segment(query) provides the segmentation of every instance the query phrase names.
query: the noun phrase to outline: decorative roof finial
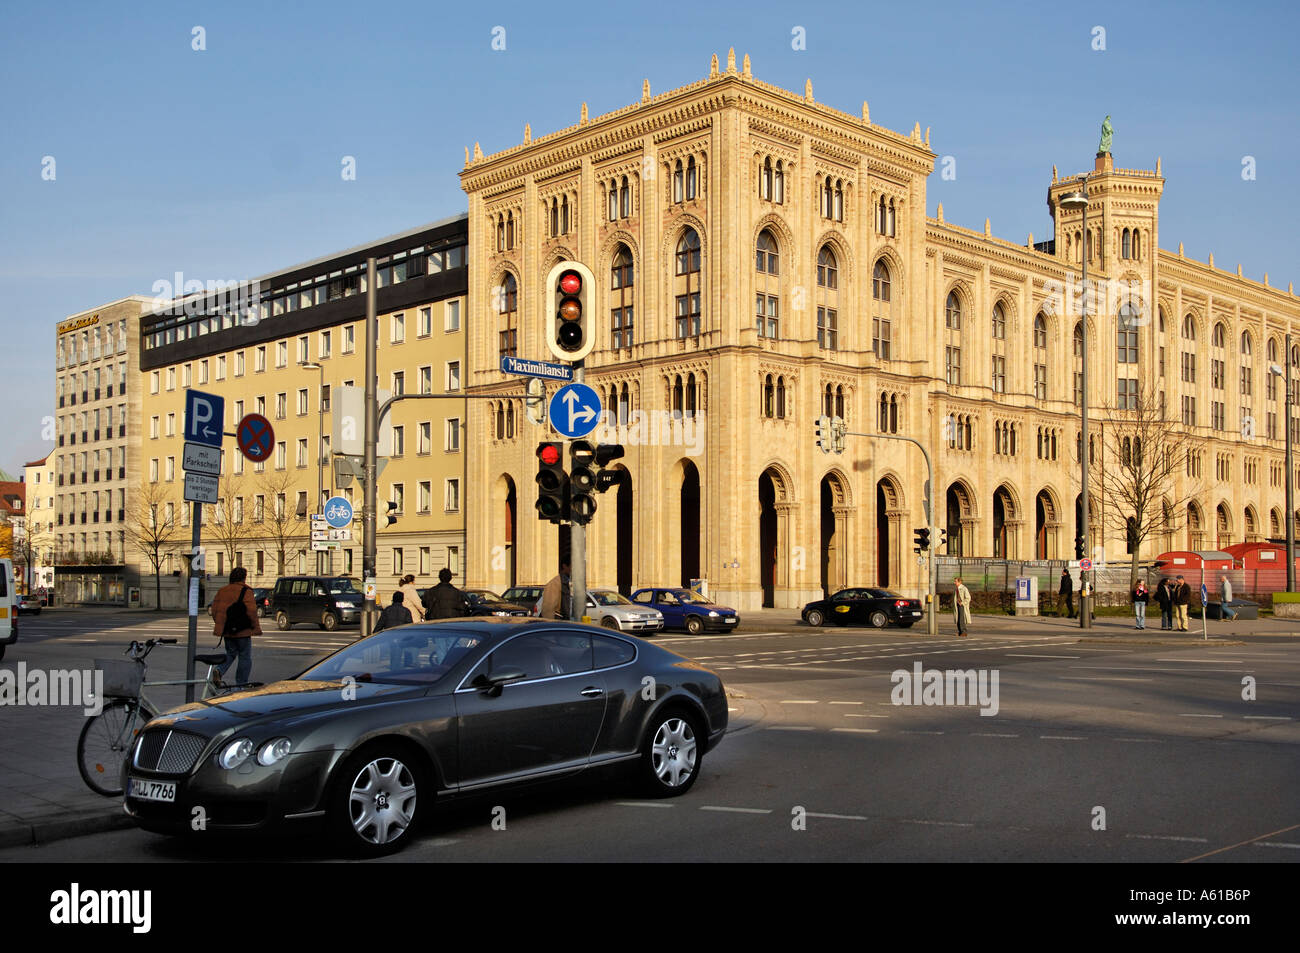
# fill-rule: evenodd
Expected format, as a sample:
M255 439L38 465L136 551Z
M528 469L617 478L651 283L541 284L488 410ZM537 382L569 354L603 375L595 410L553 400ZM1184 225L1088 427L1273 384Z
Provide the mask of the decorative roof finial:
M1027 247L1032 249L1034 245L1034 237L1032 231L1028 235Z
M465 164L467 167L470 162L470 151L468 146L464 147L465 155Z
M870 123L868 102L864 99L862 106L862 120L865 125L869 125Z
M1237 263L1237 277L1243 277L1243 269L1241 263Z
M745 54L743 58L742 70L744 78L752 78L750 55Z
M588 104L584 101L581 106L580 115L580 124L585 125L588 121Z
M728 52L727 63L727 74L734 74L736 70L735 54L734 47L730 47Z
M1179 241L1178 249L1178 253L1179 257L1184 257L1184 243Z
M711 62L709 78L712 79L716 79L719 74L719 64L717 55L716 53L711 56Z
M990 218L986 217L984 232L986 237L991 237L991 222Z
M928 150L930 146L930 127L926 127L924 139L924 145Z
M1158 156L1156 166L1156 172L1157 176L1162 175L1162 164L1161 157Z
M1055 184L1058 182L1058 169L1055 163L1052 167L1052 183Z
M805 84L804 94L806 102L813 102L814 100L812 83L810 78L807 78Z
M938 222L942 224L944 221L944 217L943 206L940 201L937 208L937 218Z
M921 137L919 122L916 122L913 130L911 134L911 140L919 142Z
M1212 252L1208 255L1208 264L1212 269L1214 266L1214 256Z
M642 93L642 102L648 102L651 97L651 91L650 82L647 78L643 80Z
M524 133L524 143L526 144L531 142L531 125L526 122Z
M474 160L483 159L483 153L479 142L476 141L474 148Z
M1263 283L1267 288L1269 285L1269 277L1268 272L1265 272L1263 278Z

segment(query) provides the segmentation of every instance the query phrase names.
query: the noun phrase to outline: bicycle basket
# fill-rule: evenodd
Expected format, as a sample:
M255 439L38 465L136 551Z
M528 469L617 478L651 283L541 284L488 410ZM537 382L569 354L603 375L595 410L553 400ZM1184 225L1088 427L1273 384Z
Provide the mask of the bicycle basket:
M131 659L98 659L94 662L96 671L103 673L103 693L105 697L134 697L139 694L143 680L145 667L141 662Z

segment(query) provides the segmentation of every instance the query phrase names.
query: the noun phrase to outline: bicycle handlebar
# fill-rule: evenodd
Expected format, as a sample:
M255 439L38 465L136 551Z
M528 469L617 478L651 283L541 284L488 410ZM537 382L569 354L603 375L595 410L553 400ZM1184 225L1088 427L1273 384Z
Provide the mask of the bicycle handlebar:
M132 640L124 651L124 653L138 659L142 659L148 655L157 644L177 644L179 639L173 638L153 638L142 643L137 640Z

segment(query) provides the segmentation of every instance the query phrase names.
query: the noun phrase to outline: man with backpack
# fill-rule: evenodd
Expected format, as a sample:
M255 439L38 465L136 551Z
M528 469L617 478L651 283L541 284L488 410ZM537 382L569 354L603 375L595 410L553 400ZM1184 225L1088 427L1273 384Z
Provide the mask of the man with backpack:
M215 597L212 606L214 621L214 635L225 639L226 658L218 668L220 677L223 677L237 658L236 684L245 684L250 681L252 665L251 636L262 634L253 591L245 583L247 572L244 567L236 567L231 571L229 584L221 588Z

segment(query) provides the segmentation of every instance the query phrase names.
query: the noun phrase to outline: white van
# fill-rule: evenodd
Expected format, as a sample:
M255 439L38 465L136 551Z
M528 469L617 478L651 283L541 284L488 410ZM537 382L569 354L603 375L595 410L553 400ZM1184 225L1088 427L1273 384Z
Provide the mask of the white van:
M2 659L7 645L15 643L18 639L17 606L17 598L12 561L8 559L0 559L0 659Z

